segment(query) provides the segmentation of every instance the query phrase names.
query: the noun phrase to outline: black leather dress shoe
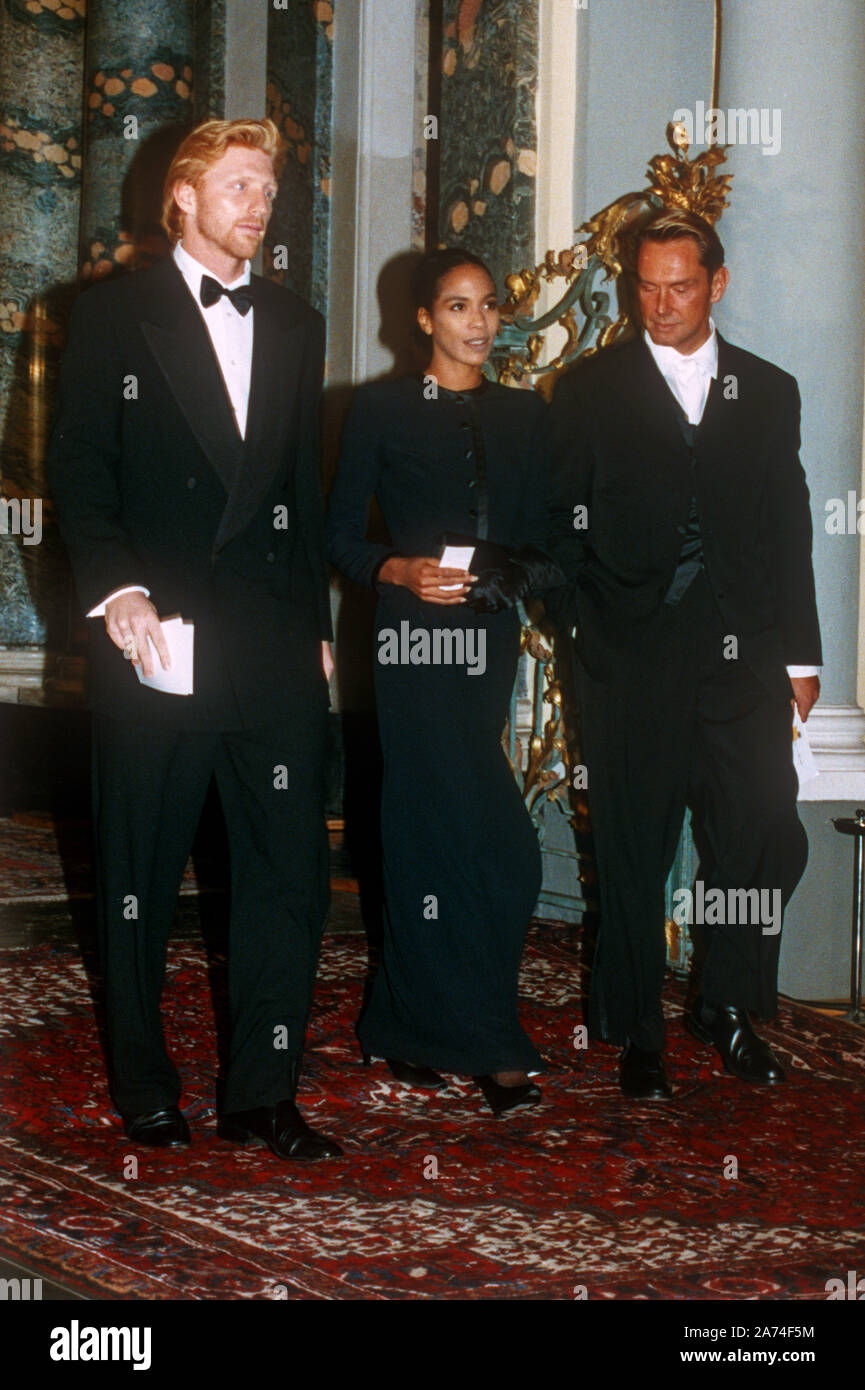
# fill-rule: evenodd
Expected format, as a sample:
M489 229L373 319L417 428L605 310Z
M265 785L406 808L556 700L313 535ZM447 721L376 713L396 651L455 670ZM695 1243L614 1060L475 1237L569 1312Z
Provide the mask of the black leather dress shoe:
M264 1141L278 1158L308 1160L341 1156L343 1151L338 1144L313 1130L307 1125L293 1101L284 1100L271 1107L261 1107L226 1115L219 1121L217 1133L221 1138L243 1145L253 1140Z
M430 1067L416 1064L393 1058L385 1058L385 1062L395 1079L416 1088L434 1090L445 1088L447 1083L443 1077ZM369 1067L374 1059L368 1054L364 1054L364 1064Z
M499 1116L517 1108L537 1104L543 1095L537 1085L530 1081L516 1085L506 1086L499 1083L490 1074L474 1077L494 1115Z
M689 1032L701 1041L715 1045L728 1072L740 1079L756 1084L777 1084L786 1080L785 1070L766 1043L754 1032L747 1011L732 1005L719 1006L707 1004L699 998L691 1012L685 1014L684 1023Z
M128 1137L136 1143L159 1147L179 1147L191 1144L191 1136L187 1122L177 1107L171 1106L156 1111L123 1117L124 1128Z
M632 1099L649 1100L660 1100L672 1098L673 1091L664 1068L662 1053L658 1050L642 1050L629 1041L620 1061L620 1086L623 1094Z

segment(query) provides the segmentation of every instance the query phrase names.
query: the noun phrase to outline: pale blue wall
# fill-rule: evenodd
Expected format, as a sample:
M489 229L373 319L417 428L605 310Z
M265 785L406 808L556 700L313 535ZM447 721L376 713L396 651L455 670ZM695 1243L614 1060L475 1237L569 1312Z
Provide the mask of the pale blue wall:
M574 189L576 225L627 190L644 188L647 163L653 155L666 152L665 129L677 107L691 105L698 100L711 101L714 0L588 0L587 10L578 12L578 102L576 170Z
M718 320L723 332L795 374L802 394L802 459L809 482L815 526L814 560L824 651L822 704L851 705L856 702L859 536L830 536L825 531L826 499L861 492L863 361L865 350L865 256L863 252L865 173L861 144L865 120L862 73L865 56L865 4L860 0L784 0L725 0L719 105L781 109L781 150L775 157L763 156L758 147L740 146L730 152L729 166L735 174L734 194L722 227L733 278ZM845 992L849 974L852 843L835 832L830 818L850 814L864 799L816 803L799 807L810 841L810 864L788 911L781 954L780 988L799 997L837 997Z
M825 531L826 500L860 488L862 449L862 406L865 341L865 284L863 238L865 191L863 68L865 61L865 5L862 0L787 0L781 7L773 0L725 0L720 104L781 110L781 150L770 158L753 146L736 146L728 156L735 189L721 228L732 272L731 288L719 314L719 327L734 340L777 363L797 376L802 397L803 461L809 480L815 524L814 561L824 645L823 701L832 704L855 703L856 683L859 537L829 535Z

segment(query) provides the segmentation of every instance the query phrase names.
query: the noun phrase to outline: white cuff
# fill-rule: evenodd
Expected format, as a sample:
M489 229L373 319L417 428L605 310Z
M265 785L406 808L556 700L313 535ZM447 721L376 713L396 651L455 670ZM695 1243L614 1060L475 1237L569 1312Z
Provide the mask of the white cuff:
M107 603L120 596L125 593L140 592L149 598L150 592L146 587L133 585L121 588L113 592L85 615L89 618L104 617Z
M786 669L789 677L802 678L815 676L819 676L822 668L817 666L797 665L789 665Z

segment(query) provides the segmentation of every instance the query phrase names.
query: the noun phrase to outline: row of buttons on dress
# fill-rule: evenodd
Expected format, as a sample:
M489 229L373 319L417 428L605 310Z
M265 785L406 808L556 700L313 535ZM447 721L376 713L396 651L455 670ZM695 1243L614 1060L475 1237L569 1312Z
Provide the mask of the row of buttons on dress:
M473 459L473 449L470 447L465 450L464 456L467 461ZM471 423L468 421L460 421L460 428L464 430L471 430ZM477 507L471 507L468 513L473 518L477 516ZM468 488L473 489L476 485L476 479L472 478L468 484ZM459 403L463 403L465 397L459 396L456 398Z

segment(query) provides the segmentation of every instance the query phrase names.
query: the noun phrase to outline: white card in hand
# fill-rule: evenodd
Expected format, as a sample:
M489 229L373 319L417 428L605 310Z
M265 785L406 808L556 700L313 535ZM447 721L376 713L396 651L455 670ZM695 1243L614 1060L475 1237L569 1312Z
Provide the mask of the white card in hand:
M153 675L149 677L143 675L140 665L135 666L136 673L141 684L162 692L180 695L191 695L193 691L194 624L176 616L160 623L171 660L170 670L164 670L159 657L149 637L148 642L154 667Z
M469 571L474 554L474 547L445 545L439 563L440 567ZM459 590L460 584L441 585L442 590Z
M806 783L812 780L820 774L811 747L807 730L800 717L798 708L794 711L793 726L793 761L800 788Z

